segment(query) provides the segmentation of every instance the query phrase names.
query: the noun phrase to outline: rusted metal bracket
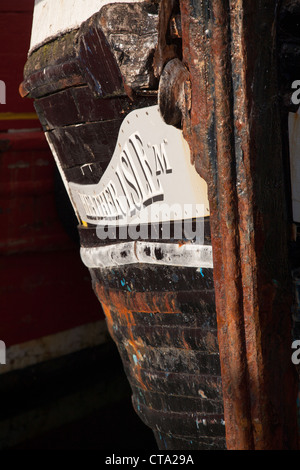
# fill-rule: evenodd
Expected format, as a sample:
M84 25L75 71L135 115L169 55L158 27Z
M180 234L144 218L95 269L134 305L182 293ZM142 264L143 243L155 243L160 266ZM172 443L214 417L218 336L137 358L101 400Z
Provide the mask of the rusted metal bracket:
M186 116L190 109L191 92L190 89L189 73L187 69L179 59L173 59L167 63L163 70L159 83L158 102L161 114L167 124L176 126L180 125L183 115Z
M182 125L185 137L189 143L196 169L207 182L211 214L211 229L214 263L214 275L227 445L227 449L298 449L298 437L296 414L297 377L291 361L291 289L287 247L288 233L282 159L281 120L279 107L276 56L277 13L278 1L216 0L180 0L182 37L182 67L177 63L176 70L186 66L191 87L191 105L184 108ZM164 64L170 60L169 54L163 55L166 42L162 41L156 64L157 75L161 74ZM171 18L167 2L162 1L161 38L166 32L166 18ZM176 98L161 85L160 92L175 102L165 115L169 115L172 107L177 123ZM164 109L169 108L160 97ZM180 74L175 72L175 83ZM170 79L169 88L174 88Z
M181 127L182 116L187 116L190 110L191 100L191 93L188 68L180 61L182 53L180 44L180 51L178 45L171 42L181 38L182 33L181 28L181 17L178 13L179 9L179 0L162 0L160 4L158 31L158 42L154 57L153 66L156 77L160 77L158 93L158 103L161 114L167 124Z
M168 44L167 40L169 35L171 37L171 30L174 30L174 22L173 24L173 28L170 27L171 18L174 11L175 4L179 4L177 0L162 0L160 7L159 14L158 37L158 42L154 57L153 64L155 77L159 77L161 75L164 65L170 60L174 58L178 57L176 45L172 43Z

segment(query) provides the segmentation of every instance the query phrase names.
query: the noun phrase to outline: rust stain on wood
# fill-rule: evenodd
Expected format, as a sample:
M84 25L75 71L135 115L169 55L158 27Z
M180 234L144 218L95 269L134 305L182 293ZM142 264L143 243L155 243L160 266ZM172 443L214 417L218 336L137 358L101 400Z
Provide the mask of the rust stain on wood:
M162 294L158 296L154 296L152 292L148 293L135 292L131 293L105 289L104 287L97 283L94 287L96 294L102 305L105 314L107 318L107 322L110 334L117 344L119 343L114 330L115 323L112 317L112 309L117 315L120 321L127 329L128 340L122 338L126 348L128 357L137 380L141 387L146 391L147 388L142 379L141 374L141 366L144 353L145 344L140 336L135 336L132 328L136 323L133 315L133 311L140 311L154 314L159 311L172 313L179 312L178 306L176 310L175 300L176 296L175 292Z
M274 449L297 448L296 401L296 389L295 372L290 360L290 297L288 293L288 279L287 236L284 221L284 197L282 181L280 128L276 94L276 63L274 59L276 27L274 2L265 1L263 12L257 2L231 1L221 3L214 0L202 3L191 0L181 0L183 53L183 60L189 69L192 92L191 112L186 114L183 126L184 134L189 143L197 171L207 180L211 213L211 229L214 263L214 276L227 443L228 449ZM266 198L264 192L268 174L276 190ZM273 145L265 135L272 135ZM285 380L280 387L280 378L284 376Z

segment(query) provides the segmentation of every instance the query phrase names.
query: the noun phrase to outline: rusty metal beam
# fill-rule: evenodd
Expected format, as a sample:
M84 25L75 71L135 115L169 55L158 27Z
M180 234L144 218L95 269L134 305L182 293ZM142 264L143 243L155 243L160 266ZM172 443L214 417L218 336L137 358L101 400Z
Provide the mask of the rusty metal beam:
M214 260L214 274L227 444L228 449L296 449L298 441L296 417L296 373L290 359L291 337L291 291L287 249L287 226L283 175L276 56L276 25L277 3L272 0L202 0L180 0L182 25L183 61L189 70L191 85L191 111L184 116L183 124L184 134L189 143L196 169L207 182L211 212L211 225Z

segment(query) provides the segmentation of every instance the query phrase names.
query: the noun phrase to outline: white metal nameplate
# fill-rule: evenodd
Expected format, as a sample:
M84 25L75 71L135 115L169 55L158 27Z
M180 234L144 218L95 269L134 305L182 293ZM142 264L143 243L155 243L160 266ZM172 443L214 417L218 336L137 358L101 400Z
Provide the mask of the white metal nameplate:
M98 184L92 185L81 185L73 183L69 183L72 200L82 220L91 224L112 225L124 225L181 220L209 215L209 208L206 183L198 174L190 161L190 154L188 144L184 139L181 131L172 126L166 124L161 117L157 106L137 110L129 113L121 125L116 148L107 168Z

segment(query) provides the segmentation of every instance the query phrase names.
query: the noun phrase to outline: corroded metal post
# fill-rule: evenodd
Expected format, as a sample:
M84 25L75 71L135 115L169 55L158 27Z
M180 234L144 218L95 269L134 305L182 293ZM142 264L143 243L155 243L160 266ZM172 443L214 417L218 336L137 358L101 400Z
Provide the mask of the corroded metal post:
M284 190L276 57L276 18L278 2L273 0L181 0L183 62L189 70L191 86L191 110L186 113L183 124L185 136L189 143L196 168L208 184L210 207L219 344L222 373L227 445L228 449L297 449L296 402L296 376L291 360L290 287L287 247L287 225L285 217L285 195Z

